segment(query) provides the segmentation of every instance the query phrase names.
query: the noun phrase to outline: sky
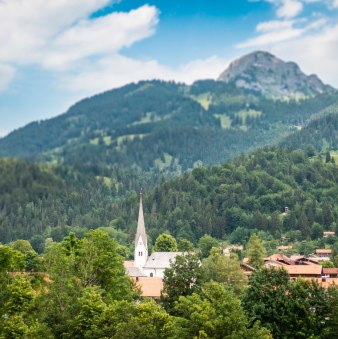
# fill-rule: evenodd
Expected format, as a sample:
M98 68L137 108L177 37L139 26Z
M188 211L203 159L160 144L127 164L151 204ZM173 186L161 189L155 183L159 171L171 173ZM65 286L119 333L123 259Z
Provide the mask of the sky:
M132 82L148 79L173 80L190 84L197 79L216 79L232 60L255 50L266 50L284 60L297 62L306 74L316 73L324 82L338 87L338 0L120 0L0 0L0 137L32 121L46 119L63 113L78 100Z

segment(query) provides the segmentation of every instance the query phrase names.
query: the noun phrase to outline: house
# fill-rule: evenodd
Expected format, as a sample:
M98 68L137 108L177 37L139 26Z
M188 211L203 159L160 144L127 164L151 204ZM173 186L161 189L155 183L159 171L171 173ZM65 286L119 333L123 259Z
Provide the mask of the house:
M248 264L243 262L243 263L240 264L241 269L243 270L245 275L250 276L253 272L255 269L251 266Z
M333 278L338 278L338 268L323 268L323 272L322 272L324 277Z
M231 251L243 251L244 247L241 245L230 245L224 248L223 249L223 253L225 256L230 257L231 253Z
M287 265L282 267L288 272L289 276L291 279L302 278L321 278L322 272L322 266L318 265Z
M306 257L302 255L293 255L289 258L295 263L293 264L300 265L319 265L319 259L316 257Z
M326 238L330 236L334 236L335 234L335 232L331 231L324 231L323 233L323 237Z
M330 260L330 258L332 254L332 250L330 249L316 249L315 251L315 255L320 259L318 260L323 261Z
M264 261L266 262L270 261L275 262L279 262L280 264L289 265L294 264L294 262L287 256L281 253L277 253L265 258Z

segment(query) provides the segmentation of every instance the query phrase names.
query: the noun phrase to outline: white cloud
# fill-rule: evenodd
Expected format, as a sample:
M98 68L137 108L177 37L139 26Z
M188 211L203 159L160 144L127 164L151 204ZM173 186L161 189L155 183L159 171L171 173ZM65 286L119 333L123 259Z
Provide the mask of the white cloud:
M48 67L64 67L69 64L90 56L115 53L124 47L128 47L134 43L148 37L154 33L154 29L158 21L157 16L157 11L154 7L145 6L127 13L113 13L104 17L94 20L86 20L79 22L76 26L72 27L58 36L53 43L54 53L47 54L47 58L42 64Z
M105 90L141 80L149 80L153 79L172 80L189 83L199 79L204 79L217 78L220 74L227 66L230 63L226 60L217 56L214 56L204 60L195 60L175 69L160 64L155 60L137 60L118 55L113 56L115 57L104 58L86 70L74 75L64 77L61 82L61 86L65 86L70 90L83 92L89 95Z
M128 12L114 12L102 17L90 18L91 14L116 1L110 0L1 0L0 4L0 45L6 47L0 49L0 64L7 65L7 76L0 83L0 90L5 88L10 79L9 71L24 65L34 64L55 71L64 71L75 68L75 72L81 72L81 67L94 63L103 58L118 54L119 50L152 35L158 21L158 10L153 6L145 5Z
M94 19L90 17L92 13L112 3L112 0L2 0L0 4L0 44L7 47L0 50L0 64L12 65L0 68L0 90L5 89L8 84L15 69L21 66L35 64L46 70L54 72L60 88L66 89L79 95L88 95L133 82L146 79L157 79L172 80L190 83L198 79L209 78L216 78L228 65L228 61L216 56L201 60L194 60L175 69L161 64L155 60L139 60L123 56L120 51L125 48L154 34L158 19L159 13L156 7L145 5L128 12L116 12Z
M294 21L281 21L275 20L277 21L270 21L259 23L256 27L256 31L261 33L283 29L289 29L293 27Z
M314 21L308 23L307 20L300 20L302 19L295 20L275 21L271 21L259 23L256 27L256 31L261 34L256 37L250 39L241 43L240 43L235 47L240 48L245 48L270 47L273 45L298 38L312 31L316 31L324 27L327 22L325 18L321 18Z
M272 47L273 52L284 59L296 61L307 74L316 73L324 81L337 87L338 87L338 79L335 71L337 67L338 43L338 25L333 25L335 26L326 27L319 32L291 41L276 45Z
M2 48L0 52L0 60L5 60L11 62L29 62L37 58L40 53L40 49L46 47L47 43L53 41L56 36L70 27L77 24L79 20L87 18L91 13L110 3L112 0L89 0L91 1L75 0L70 1L64 0L4 0L0 2L0 43L6 42L6 48Z
M280 22L280 24L269 22L264 23L259 23L256 29L261 34L256 37L243 42L238 44L236 47L241 48L253 48L265 46L268 46L272 44L278 43L295 38L301 36L305 32L306 28L297 28L293 27L293 22Z
M280 6L277 10L277 16L281 18L291 18L295 17L301 13L303 9L303 5L302 2L295 0L283 0Z
M338 0L333 0L332 5L334 8L338 8Z

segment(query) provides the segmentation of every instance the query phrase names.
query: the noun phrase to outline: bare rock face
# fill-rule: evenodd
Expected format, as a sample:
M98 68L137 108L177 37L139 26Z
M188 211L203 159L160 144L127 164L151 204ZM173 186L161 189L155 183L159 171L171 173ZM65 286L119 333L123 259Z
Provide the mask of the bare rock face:
M323 93L330 93L336 90L332 87L325 84L315 75L306 76L295 62L284 62L268 52L260 51L256 51L240 58L232 62L226 70L219 76L218 80L234 84L236 87L244 89L254 94L261 95L268 98L280 99L301 98L312 96Z

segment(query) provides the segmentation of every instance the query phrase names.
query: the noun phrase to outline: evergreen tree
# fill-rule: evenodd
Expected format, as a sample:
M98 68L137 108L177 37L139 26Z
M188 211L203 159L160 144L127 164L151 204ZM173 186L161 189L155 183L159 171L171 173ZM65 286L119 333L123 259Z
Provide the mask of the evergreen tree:
M249 263L252 267L257 268L262 268L264 264L264 259L266 251L262 243L262 242L256 234L253 234L250 238L247 244L246 251L247 255L249 259Z

